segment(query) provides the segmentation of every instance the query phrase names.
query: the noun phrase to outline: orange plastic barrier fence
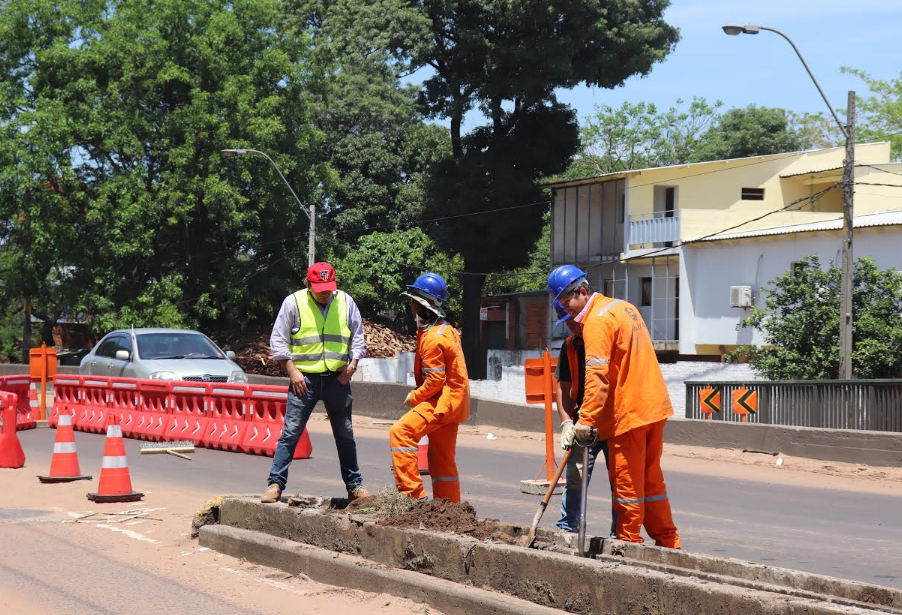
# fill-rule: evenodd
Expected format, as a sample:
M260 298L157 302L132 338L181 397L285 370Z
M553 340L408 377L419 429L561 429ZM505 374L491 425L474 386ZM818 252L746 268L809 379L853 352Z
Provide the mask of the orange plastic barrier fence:
M192 441L197 446L273 457L284 423L287 401L287 387L280 386L207 383L85 376L57 375L53 380L56 395L49 423L55 427L63 410L71 412L75 430L104 433L109 415L113 413L120 419L123 436L150 441ZM305 429L293 458L308 458L312 456L312 445ZM29 377L23 377L22 390L28 393ZM0 378L0 391L9 378ZM30 406L24 405L23 412L30 412Z
M17 396L16 407L16 431L35 428L37 419L36 408L32 407L30 400L31 381L27 375L15 375L13 376L0 377L0 391L11 393Z

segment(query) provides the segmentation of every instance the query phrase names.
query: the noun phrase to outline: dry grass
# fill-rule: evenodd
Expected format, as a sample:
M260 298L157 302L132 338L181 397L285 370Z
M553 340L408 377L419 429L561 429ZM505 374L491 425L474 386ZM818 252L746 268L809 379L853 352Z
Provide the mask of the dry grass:
M374 514L380 518L388 518L403 513L412 507L415 502L414 500L400 493L395 488L384 488L376 494L377 499L374 505Z

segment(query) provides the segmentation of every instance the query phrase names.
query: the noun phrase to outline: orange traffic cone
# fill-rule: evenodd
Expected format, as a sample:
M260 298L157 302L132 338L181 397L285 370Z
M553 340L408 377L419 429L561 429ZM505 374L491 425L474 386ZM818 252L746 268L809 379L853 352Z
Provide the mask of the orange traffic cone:
M92 476L81 475L73 431L71 409L65 408L59 412L56 437L49 476L37 476L42 483L49 483L70 482L80 480L91 480Z
M99 503L130 502L141 500L145 494L133 491L130 478L122 433L118 413L110 412L107 417L106 426L107 433L98 488L98 492L86 494L89 500Z
M0 433L0 468L22 468L25 463L25 455L17 435L17 411L18 395L6 392L0 392L0 415L2 415L2 433Z
M418 443L418 453L417 457L418 463L418 467L420 475L429 475L428 454L428 436L424 435Z

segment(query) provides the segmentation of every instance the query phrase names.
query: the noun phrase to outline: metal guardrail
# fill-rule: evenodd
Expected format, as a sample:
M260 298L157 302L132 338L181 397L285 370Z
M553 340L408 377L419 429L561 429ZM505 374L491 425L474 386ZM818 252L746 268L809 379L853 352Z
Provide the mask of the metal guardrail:
M902 432L902 380L844 380L727 382L719 381L686 381L686 418L704 419L699 392L707 386L721 391L721 411L710 415L713 420L739 422L742 418L732 411L732 392L743 387L758 391L758 412L748 416L748 422L777 425L893 432Z

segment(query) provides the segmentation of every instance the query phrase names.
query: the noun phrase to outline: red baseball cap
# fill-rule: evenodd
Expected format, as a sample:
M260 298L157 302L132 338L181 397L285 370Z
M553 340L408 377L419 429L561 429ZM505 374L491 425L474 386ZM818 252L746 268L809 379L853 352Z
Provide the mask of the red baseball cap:
M310 284L311 289L316 292L333 291L337 290L335 278L335 272L333 268L329 263L324 262L320 262L312 265L308 268L307 279Z

